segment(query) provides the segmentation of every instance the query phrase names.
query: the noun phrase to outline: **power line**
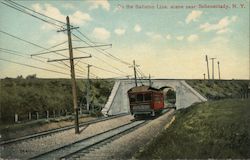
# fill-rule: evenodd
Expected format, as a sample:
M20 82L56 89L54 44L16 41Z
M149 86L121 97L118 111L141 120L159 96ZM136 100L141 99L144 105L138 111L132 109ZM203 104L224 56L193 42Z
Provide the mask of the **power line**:
M116 67L107 62L100 58L96 56L92 55L92 57L96 59L101 61L109 66L110 66L120 72L123 73L128 74L122 71ZM81 50L75 49L80 52L84 53L86 52L79 51ZM121 75L121 74L116 73L116 74Z
M96 50L100 53L108 57L113 59L114 60L118 61L127 65L131 65L130 64L122 60L121 60L118 58L114 56L106 51L102 50L98 48L95 48L95 50ZM79 37L72 33L74 36L88 45L92 45L91 44L83 40ZM90 42L96 45L97 44L93 42L88 39ZM85 34L83 34L78 30L76 30L80 33L82 34L80 35L84 35ZM85 37L87 36L83 36Z
M35 46L39 48L43 48L42 49L50 51L50 50L46 48L32 42L30 42L19 37L13 35L4 31L0 30L0 32L14 38L27 43ZM61 54L54 51L52 52L54 53L61 56L66 57L66 56Z
M21 63L19 62L17 62L5 59L0 58L0 60L5 61L11 63L17 64L29 67L38 69L51 72L62 74L66 75L70 75L69 74L58 71L48 69L40 67L30 65Z
M115 60L116 60L126 65L132 65L130 63L126 62L123 60L117 57L106 51L96 48L96 50L105 55L114 59ZM77 29L76 31L80 34L86 39L90 42L96 45L96 42L91 41L89 38L80 31ZM88 44L89 46L90 44L83 40L82 39L83 42Z
M21 52L16 51L2 48L0 48L0 52L2 52L18 56L26 58L30 58L31 59L45 64L56 67L60 69L67 69L64 67L53 64L47 63L39 59L33 58L35 57L30 57L29 55L21 53ZM75 69L79 72L77 73L81 72L83 73L85 72L79 69Z
M48 16L39 12L33 10L18 3L11 0L7 0L9 1L5 0L5 2L11 3L19 6L33 12L45 17L60 23L64 25L66 25L66 23L61 21Z
M12 1L8 2L9 1L4 1L7 3L2 3L14 9L31 16L43 21L52 25L54 25L61 28L62 27L50 21L46 20L28 12L26 11L28 10L33 12L50 19L62 23L60 24L64 24L66 23L62 22L50 17L43 14L35 11L17 3ZM3 31L0 31L1 32L8 35L12 37L20 40L33 45L35 46L49 51L49 49L47 49L31 42L25 40L21 38L15 36ZM109 53L105 54L103 52L105 51L97 49L96 50L105 55L113 58L114 59L119 61L123 63L124 61L114 56ZM73 36L75 36L82 41L87 44L90 45L88 42L84 41L79 37L75 35ZM118 70L118 71L126 74L128 74L124 72L117 68L114 69ZM86 36L79 31L77 30L82 36L83 34L86 39L88 37ZM67 57L59 53L55 52L53 52L64 57ZM95 42L93 42L89 39L88 39L91 43L95 44ZM112 66L114 68L112 65L109 66ZM108 62L107 64L109 64ZM128 62L127 64L129 64ZM125 63L126 65L126 62Z
M93 67L97 69L105 71L111 73L123 76L123 75L120 74L106 69L99 67L95 65L90 65ZM80 62L87 65L89 65L89 64L85 62Z
M138 72L141 76L142 77L146 77L144 73L143 73L139 67L136 67L136 68Z
M58 44L55 44L55 45L48 48L45 50L49 50L64 44L68 41L65 41ZM46 51L44 50L39 51L41 52L37 52L40 53Z
M9 7L19 11L26 14L38 19L51 25L52 25L56 26L60 28L63 27L59 25L54 23L41 18L37 16L32 14L21 8L16 5L10 4L9 2L9 4L2 2L1 3ZM7 2L6 0L5 2Z
M92 55L93 57L101 61L115 69L122 73L128 74L126 72L122 71L116 67L115 67L109 63L105 61L98 57ZM92 45L87 42L83 40L79 37L72 33L72 35L73 35L78 38L78 39L82 41L88 45ZM96 47L95 49L97 49ZM79 50L78 49L78 51L79 51ZM104 53L104 55L105 55L105 54ZM106 54L106 56L107 56L107 55Z

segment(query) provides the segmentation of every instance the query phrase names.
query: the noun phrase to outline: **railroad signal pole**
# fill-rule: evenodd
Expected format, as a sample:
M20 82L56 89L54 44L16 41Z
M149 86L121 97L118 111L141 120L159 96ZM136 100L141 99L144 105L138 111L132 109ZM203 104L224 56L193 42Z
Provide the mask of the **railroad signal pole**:
M218 73L219 81L221 79L220 76L220 65L219 61L217 62L218 66Z
M93 66L88 64L87 69L88 67L87 80L87 88L86 86L87 90L87 95L86 99L87 103L87 108L88 112L90 109L90 78L89 80L90 74L90 67Z
M206 55L207 68L208 80L210 79L209 69L209 65L208 56Z
M212 59L212 78L214 81L214 59L217 59L215 58L210 58L211 61Z

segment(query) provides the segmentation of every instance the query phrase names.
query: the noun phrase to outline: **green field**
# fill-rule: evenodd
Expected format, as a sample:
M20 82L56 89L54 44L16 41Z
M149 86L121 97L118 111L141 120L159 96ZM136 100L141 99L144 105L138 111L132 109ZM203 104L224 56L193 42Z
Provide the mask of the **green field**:
M167 159L186 158L191 159L196 158L200 159L209 158L250 158L250 99L230 99L228 100L212 101L194 105L188 108L177 111L175 120L169 128L165 130L155 139L141 152L136 154L135 158L144 159Z

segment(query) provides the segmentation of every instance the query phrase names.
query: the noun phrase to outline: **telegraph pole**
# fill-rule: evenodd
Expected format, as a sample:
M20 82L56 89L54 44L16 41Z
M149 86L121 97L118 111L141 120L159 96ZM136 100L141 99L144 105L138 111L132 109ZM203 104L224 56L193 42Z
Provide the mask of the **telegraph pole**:
M219 61L217 62L218 66L218 71L219 81L221 79L220 76L220 65Z
M208 80L210 79L209 68L208 56L206 55L207 68Z
M211 61L212 59L212 78L214 81L214 59L217 59L215 58L210 58Z
M90 78L89 80L90 74L90 67L93 66L88 64L87 69L88 67L87 81L87 88L86 86L87 90L87 98L86 96L87 104L87 109L89 112L90 108L90 96L89 98L90 94Z

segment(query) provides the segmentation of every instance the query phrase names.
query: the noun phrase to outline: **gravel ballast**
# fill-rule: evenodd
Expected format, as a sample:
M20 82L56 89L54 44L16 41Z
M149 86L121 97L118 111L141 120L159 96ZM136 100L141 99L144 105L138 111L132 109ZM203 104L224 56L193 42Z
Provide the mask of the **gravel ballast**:
M174 110L170 110L170 111L166 113L158 118L151 121L150 122L134 131L127 134L106 144L92 150L88 152L81 152L76 155L75 155L73 159L89 160L94 159L100 160L113 159L131 159L136 152L138 152L144 148L146 144L150 143L152 139L156 137L160 132L168 127L169 123L171 123L173 119L173 116Z
M38 154L40 154L65 145L91 136L108 130L119 126L125 124L130 123L133 118L131 115L126 115L128 116L125 116L109 120L100 122L86 126L81 127L80 129L81 133L79 134L75 134L75 130L73 129L68 130L61 132L55 133L51 135L33 139L21 142L5 145L1 146L1 158L6 159L26 159L34 156Z

